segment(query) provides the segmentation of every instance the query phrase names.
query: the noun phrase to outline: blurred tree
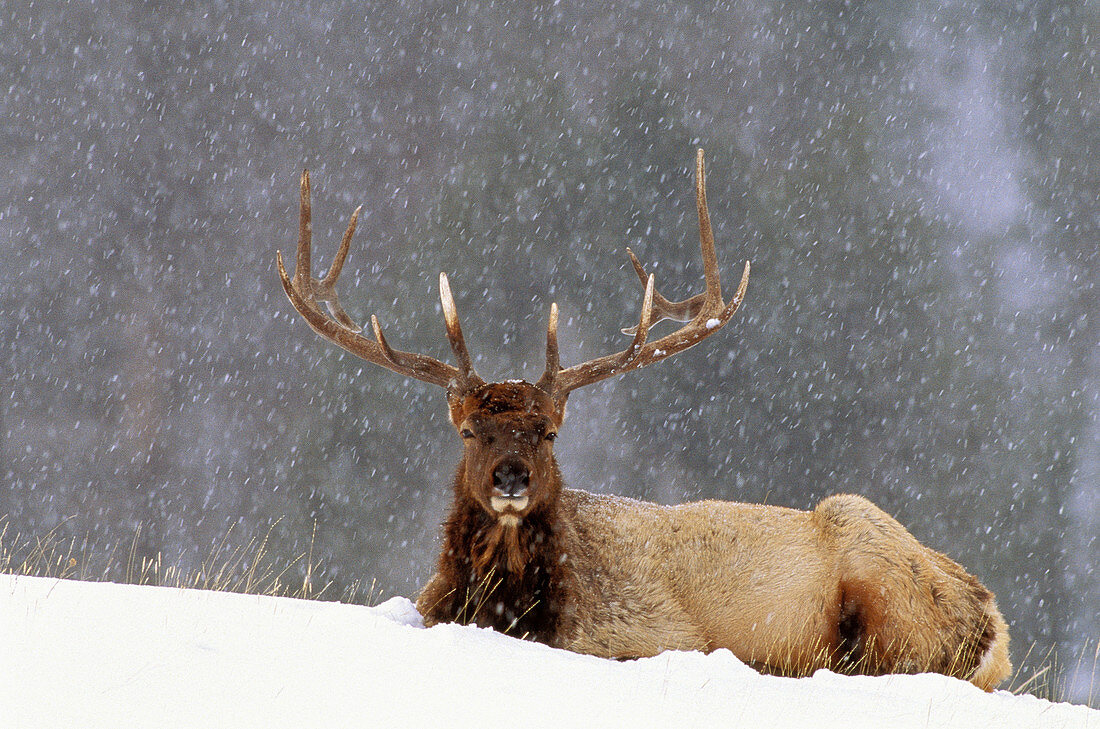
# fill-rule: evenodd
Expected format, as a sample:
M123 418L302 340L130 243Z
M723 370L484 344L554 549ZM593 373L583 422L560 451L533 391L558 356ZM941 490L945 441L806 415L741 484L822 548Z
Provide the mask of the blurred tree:
M1100 95L1094 39L1100 36L1100 9L1094 6L1046 1L1012 12L996 9L1002 23L1021 22L1035 28L1006 81L1006 93L1025 110L1017 128L1027 156L1026 190L1030 203L1027 217L1000 254L1018 267L1006 275L1004 298L1036 305L1037 311L1026 330L1043 356L1043 375L1021 384L1034 404L1034 415L1018 442L1030 465L1030 483L1021 483L1018 505L1033 514L1028 569L1021 575L1028 587L1024 603L1043 619L1033 638L1086 650L1088 643L1080 636L1096 636L1100 627L1095 610L1098 594L1093 576L1098 522L1095 490L1081 478L1088 470L1089 422L1096 420L1095 358L1100 336L1096 289L1100 276L1100 250L1092 242L1100 239L1097 193L1100 188L1100 167L1096 160L1097 99Z

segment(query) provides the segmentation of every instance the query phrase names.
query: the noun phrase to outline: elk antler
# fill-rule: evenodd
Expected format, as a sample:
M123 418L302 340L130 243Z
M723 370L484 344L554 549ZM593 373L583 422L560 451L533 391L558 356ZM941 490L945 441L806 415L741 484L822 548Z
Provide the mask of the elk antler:
M632 252L627 250L633 265L645 289L638 326L622 330L634 337L627 349L560 370L557 337L558 316L556 304L552 305L547 334L547 364L545 373L536 384L557 400L562 400L574 389L663 360L696 344L725 325L736 311L744 297L750 272L750 265L747 261L736 293L729 303L723 302L714 241L706 200L704 154L700 148L697 152L696 177L696 196L706 291L683 301L672 302L655 291L654 275L647 274ZM689 322L685 326L652 342L647 342L647 330L659 321L666 318Z
M395 350L387 343L376 316L371 315L371 326L375 341L361 335L362 328L356 325L339 304L335 285L346 259L361 209L357 208L352 215L336 255L327 274L320 281L311 276L311 211L309 174L307 169L301 175L299 233L295 271L292 279L286 272L280 251L277 251L277 265L284 289L292 304L315 332L360 358L403 375L444 387L453 392L462 392L484 384L474 370L465 344L452 294L445 274L440 273L440 293L448 339L459 364L457 368L426 355ZM325 314L317 304L326 302L329 314Z

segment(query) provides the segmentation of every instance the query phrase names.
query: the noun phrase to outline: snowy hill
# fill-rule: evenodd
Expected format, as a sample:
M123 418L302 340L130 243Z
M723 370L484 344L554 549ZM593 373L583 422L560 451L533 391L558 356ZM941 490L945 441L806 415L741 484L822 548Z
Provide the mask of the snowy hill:
M0 727L403 727L474 726L571 727L867 727L1087 727L1100 729L1100 711L1005 693L985 694L965 682L934 675L850 678L822 672L807 680L760 676L723 650L710 655L674 652L639 661L614 662L515 640L486 630L450 625L424 629L411 602L399 597L373 608L269 597L0 575Z

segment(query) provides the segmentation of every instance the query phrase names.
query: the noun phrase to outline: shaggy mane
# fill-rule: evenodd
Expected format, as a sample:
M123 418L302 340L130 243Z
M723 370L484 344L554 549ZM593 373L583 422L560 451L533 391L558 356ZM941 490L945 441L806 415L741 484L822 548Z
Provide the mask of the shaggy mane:
M445 526L445 539L438 569L453 589L445 605L439 606L448 620L464 624L474 624L518 637L558 646L563 633L563 609L568 598L568 575L560 550L554 522L545 511L528 515L516 526L506 526L473 502L464 500L455 506Z

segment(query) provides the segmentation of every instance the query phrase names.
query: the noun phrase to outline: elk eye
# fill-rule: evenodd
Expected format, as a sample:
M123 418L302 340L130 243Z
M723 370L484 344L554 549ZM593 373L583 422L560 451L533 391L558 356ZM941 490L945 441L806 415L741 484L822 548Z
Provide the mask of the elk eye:
M474 437L474 433L468 428L463 428L460 432L461 437L465 439L469 439Z
M554 441L557 437L557 431L550 431L544 435L546 440L550 441Z

